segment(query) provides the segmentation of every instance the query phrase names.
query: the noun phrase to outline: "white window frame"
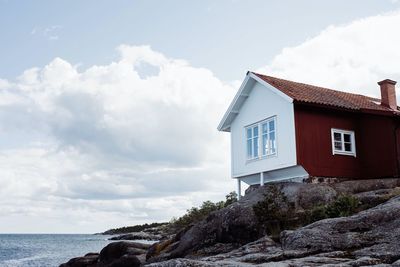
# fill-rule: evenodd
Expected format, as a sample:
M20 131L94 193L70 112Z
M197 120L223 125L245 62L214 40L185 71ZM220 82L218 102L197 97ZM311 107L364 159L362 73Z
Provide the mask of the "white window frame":
M245 144L246 158L247 162L265 158L278 155L277 154L277 121L276 116L274 116L266 119L253 124L249 125L245 127ZM274 131L275 137L275 150L273 153L263 154L264 151L262 146L263 144L263 136L262 127L264 124L268 124L268 132L267 130L268 139L267 139L269 142L269 134ZM254 134L253 129L258 126L258 156L254 156ZM247 144L250 139L249 137L248 139L247 133L248 129L251 129L252 133L251 143L252 147L252 155L250 158L248 155L248 148ZM274 121L274 130L272 131L269 130L269 122L272 122L270 121Z
M260 125L256 124L252 124L254 125L247 126L245 129L246 141L246 154L247 160L253 160L259 158L260 154L259 155L260 150L260 146L259 148L260 142ZM254 154L255 141L254 143L255 137L256 139L257 138L257 156L254 156L255 152ZM250 141L251 145L251 155L249 158L248 151L249 147L248 146L248 141ZM257 137L254 135L254 130L257 126L258 128L257 133ZM247 132L248 132L249 129L251 132L251 138L248 138Z
M355 137L355 133L354 131L332 128L331 131L332 152L333 155L345 155L352 156L356 157L356 148ZM335 133L339 133L341 136L341 141L340 139L342 149L340 150L339 150L335 148L335 144L334 135ZM346 134L350 135L350 137L351 151L346 151L345 149L344 134Z

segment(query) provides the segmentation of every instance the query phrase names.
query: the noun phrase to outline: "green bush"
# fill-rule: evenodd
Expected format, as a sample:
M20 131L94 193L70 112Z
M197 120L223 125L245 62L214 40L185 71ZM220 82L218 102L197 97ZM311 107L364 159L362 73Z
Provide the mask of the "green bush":
M326 211L326 206L324 205L320 206L317 206L313 208L312 208L310 212L306 213L308 215L305 221L309 223L310 223L327 218L328 218Z
M355 213L356 212L359 205L359 201L356 197L349 195L340 195L335 201L328 205L327 206L326 211L327 217L331 218L338 217L344 217L349 216Z
M264 199L253 206L253 210L259 222L263 224L265 222L272 220L283 220L287 218L289 214L288 209L291 209L292 204L291 206L288 202L287 198L281 190L276 186L274 185L269 188L270 189L268 193L264 195Z
M306 221L309 223L328 218L344 217L349 216L359 211L360 204L359 200L355 197L351 195L342 194L337 197L335 201L326 205L316 206L306 213L307 215Z
M264 199L253 206L253 210L260 225L265 231L273 237L277 237L282 230L291 228L293 223L292 217L293 217L295 208L294 207L294 203L290 203L284 193L275 185L271 185L267 194L264 195Z
M264 199L253 206L253 210L258 220L260 225L272 238L279 237L280 232L287 229L293 229L322 219L347 216L351 215L358 211L360 203L356 197L349 195L339 195L331 204L315 206L311 209L304 212L296 212L294 203L290 203L284 193L275 185L273 185L268 188L268 193L264 195Z
M231 192L225 197L226 201L220 201L215 203L211 201L204 201L200 207L193 207L187 210L186 214L178 218L173 218L170 223L170 227L175 231L178 231L194 223L202 220L206 218L210 213L223 208L237 201L237 196L236 192Z

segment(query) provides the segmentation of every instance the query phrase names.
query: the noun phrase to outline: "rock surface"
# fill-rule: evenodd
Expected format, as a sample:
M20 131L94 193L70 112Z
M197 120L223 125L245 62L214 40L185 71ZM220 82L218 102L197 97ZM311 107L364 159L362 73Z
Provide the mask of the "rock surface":
M61 264L60 267L83 267L96 266L96 265L98 261L99 254L97 253L89 253L82 257L73 258L66 263Z
M100 253L91 253L87 254L83 257L74 258L66 263L60 265L60 267L137 267L141 265L141 261L139 260L138 255L144 255L149 247L149 245L133 242L126 242L123 241L111 243L102 249Z
M264 263L256 264L249 263L243 262L237 262L233 260L223 260L214 262L201 260L185 259L180 258L158 263L151 264L145 266L154 267L182 267L186 266L195 267L216 267L220 266L231 267L245 267L252 266L275 267L315 267L319 266L332 267L336 267L373 266L379 267L392 266L398 266L396 265L392 265L382 264L380 260L368 257L358 259L354 259L337 257L326 256L322 254L308 257L290 259L282 261L273 261Z
M340 193L355 194L363 192L373 191L381 189L392 189L400 186L400 179L396 178L386 178L384 179L377 179L357 180L343 181L343 182L331 184L331 185L336 191Z
M350 255L355 257L372 256L390 263L400 258L400 197L395 197L387 202L349 217L345 217L322 220L309 225L295 231L286 231L282 232L281 237L282 246L284 249L299 250L306 250L310 252L316 252L320 251L327 252L336 250L349 251Z

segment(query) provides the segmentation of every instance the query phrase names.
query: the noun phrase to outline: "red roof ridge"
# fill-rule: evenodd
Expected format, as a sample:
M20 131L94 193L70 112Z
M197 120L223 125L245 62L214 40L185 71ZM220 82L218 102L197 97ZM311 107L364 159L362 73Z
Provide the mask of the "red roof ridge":
M305 86L310 86L321 89L331 91L338 92L346 94L354 95L359 96L366 97L370 99L376 101L374 100L380 101L380 99L378 98L374 98L366 95L360 94L337 90L336 89L328 88L311 84L304 83L302 82L298 82L290 80L272 76L258 73L252 71L250 72L260 77L261 78L260 76L266 77L271 79L280 80L286 82L294 83Z
M326 106L330 106L354 110L364 110L379 111L395 113L400 112L391 109L380 104L381 99L375 98L360 94L345 92L323 87L284 79L270 76L254 72L250 72L253 74L290 97L297 102L316 104Z

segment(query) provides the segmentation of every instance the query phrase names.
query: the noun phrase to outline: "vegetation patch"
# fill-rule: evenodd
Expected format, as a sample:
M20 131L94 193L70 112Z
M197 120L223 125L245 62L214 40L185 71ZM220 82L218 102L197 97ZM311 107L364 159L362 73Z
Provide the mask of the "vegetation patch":
M294 229L322 219L349 216L359 211L360 211L360 203L357 197L345 194L339 195L333 202L323 205L314 206L314 207L308 210L296 210L294 203L290 202L277 185L270 185L268 192L264 195L264 199L253 206L253 210L261 227L263 227L264 231L273 238L278 238L281 231L290 229Z
M306 216L305 221L309 223L328 218L345 217L349 216L355 213L360 211L360 202L357 197L351 195L345 194L340 194L336 199L336 200L331 203L324 205L317 206L306 212Z
M275 185L270 185L268 192L264 195L264 199L253 206L253 210L256 216L261 227L263 227L267 234L268 234L273 238L278 237L280 232L283 230L292 228L293 225L297 225L296 219L294 217L295 211L295 207L294 203L289 202L287 198L283 192Z
M225 201L221 201L217 202L207 201L203 202L200 207L193 207L187 210L186 214L178 218L173 218L170 222L169 227L171 231L176 233L185 228L191 225L204 219L211 213L220 209L224 208L237 201L237 196L236 192L230 192L226 197Z

